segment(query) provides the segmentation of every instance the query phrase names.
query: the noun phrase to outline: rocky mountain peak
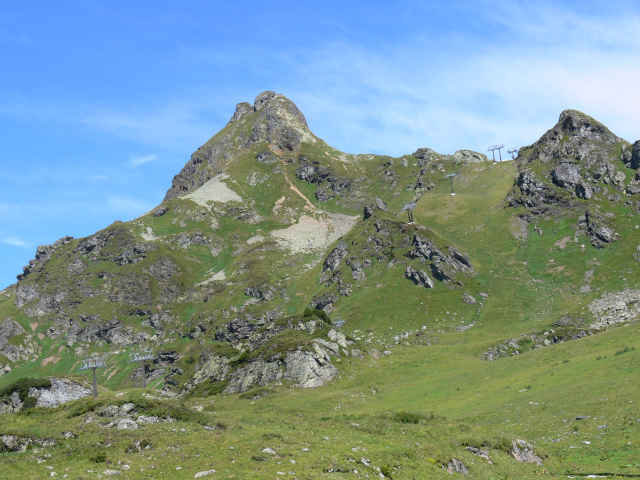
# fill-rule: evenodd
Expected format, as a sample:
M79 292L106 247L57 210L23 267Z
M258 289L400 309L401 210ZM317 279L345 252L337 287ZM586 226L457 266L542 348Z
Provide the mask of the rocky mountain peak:
M195 151L178 175L174 177L171 188L167 192L164 201L191 193L203 185L217 173L224 170L225 166L239 158L255 145L262 144L277 155L298 153L301 143L314 143L319 140L310 131L305 117L295 104L285 96L271 91L265 91L256 97L253 106L247 102L238 103L234 113L224 129Z
M559 120L554 128L567 137L581 137L593 141L608 143L617 143L622 140L612 133L606 126L585 114L576 110L566 109L560 115Z

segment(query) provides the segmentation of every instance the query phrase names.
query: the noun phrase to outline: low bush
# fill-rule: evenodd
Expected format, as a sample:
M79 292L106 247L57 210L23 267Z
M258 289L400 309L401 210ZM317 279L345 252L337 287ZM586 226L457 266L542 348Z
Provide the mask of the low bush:
M303 316L306 317L316 316L322 320L326 323L332 326L332 322L330 318L327 314L327 313L322 310L314 308L306 308L304 311Z
M435 414L425 414L417 412L411 412L401 411L395 413L392 417L394 421L402 423L406 423L417 424L423 421L428 421L433 420L437 418Z
M5 398L10 397L13 393L17 391L21 402L24 403L27 399L30 388L51 388L51 381L46 378L35 378L26 377L10 384L0 389L0 398Z
M618 356L635 350L635 347L630 347L626 346L621 350L617 351L614 356Z

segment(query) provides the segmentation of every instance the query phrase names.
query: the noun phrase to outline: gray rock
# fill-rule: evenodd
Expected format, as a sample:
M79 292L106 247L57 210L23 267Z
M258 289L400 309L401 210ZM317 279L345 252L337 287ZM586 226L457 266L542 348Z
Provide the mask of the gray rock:
M166 281L170 280L173 276L179 273L179 267L171 259L164 257L160 257L154 264L149 267L149 272L152 276L158 280L162 281Z
M492 460L491 462L489 455L488 457L488 451L483 450L483 449L472 446L467 446L466 449L471 453L486 460L491 464L492 464Z
M283 364L282 360L275 359L264 360L263 358L259 358L239 367L228 375L228 384L223 392L224 394L239 393L245 392L254 386L265 386L282 378L283 374L282 368Z
M632 319L636 319L640 318L640 290L631 290L627 289L619 292L610 292L595 300L589 304L589 308L595 320L589 326L590 329L601 329L611 325L627 322Z
M457 150L453 155L454 163L461 164L483 162L489 161L489 158L485 155L481 153L469 150Z
M115 425L116 429L121 429L134 430L139 428L138 424L132 420L128 418L122 418L117 421Z
M576 185L575 190L577 196L582 199L591 199L594 193L592 186L587 183L583 182L580 182L580 183Z
M636 180L632 180L627 186L625 190L627 194L634 195L640 193L640 181Z
M162 418L155 416L149 416L141 415L136 419L136 423L141 424L156 424L162 422Z
M577 166L570 162L566 163L562 163L555 168L551 172L554 183L559 186L564 188L573 189L582 180Z
M406 266L405 277L411 280L419 286L427 288L434 288L434 282L424 270L419 271L414 268L410 266Z
M466 293L465 292L462 296L462 301L470 305L474 305L477 303L476 299L472 296Z
M340 264L343 258L347 255L348 251L348 247L346 242L340 241L338 244L326 258L323 265L323 271L329 271L334 272L339 269Z
M448 473L452 473L450 474L457 473L462 475L466 475L469 473L466 467L463 462L454 458L449 462L447 469Z
M35 446L50 447L56 444L55 440L51 439L43 439L32 437L23 437L15 435L0 435L0 452L4 451L15 452L25 452L29 448Z
M365 220L369 218L373 215L375 211L380 210L387 211L388 208L385 202L381 198L376 197L364 207L364 218Z
M632 149L632 156L630 164L630 168L636 169L640 169L640 140L638 140L634 142Z
M212 470L203 471L199 472L194 475L194 478L199 478L212 474L214 474L216 471L212 469Z
M108 300L115 303L122 303L134 306L147 305L151 305L151 285L148 277L139 275L132 274L118 277L114 280L112 289L108 296Z
M278 161L278 157L272 154L271 152L267 151L263 151L259 153L258 153L256 157L256 159L259 163L268 164L272 164L277 162Z
M275 298L277 293L277 289L273 286L266 284L261 285L252 287L246 287L244 290L244 295L255 298L265 302L269 301Z
M120 411L125 415L130 413L134 411L135 407L136 406L132 403L129 402L124 404L120 407Z
M535 463L538 465L542 466L543 462L541 458L535 454L533 447L525 441L520 439L513 441L512 447L509 452L517 461L527 463Z
M325 294L319 297L315 297L311 300L309 304L312 308L316 308L324 311L328 313L332 310L332 306L338 301L338 296L330 294Z
M160 206L154 210L153 215L154 217L158 217L162 216L168 212L169 208L165 206Z
M429 148L420 148L415 151L412 155L418 160L417 165L421 167L430 163L438 158L438 154L433 150Z
M9 317L5 318L0 326L0 348L7 344L12 337L19 335L26 331L16 322Z
M247 102L241 102L236 105L235 111L232 117L229 121L229 123L234 123L238 121L248 113L250 113L253 111L253 107Z
M316 352L298 350L288 353L285 359L285 371L284 378L294 381L303 388L311 388L323 385L330 381L338 374L338 370L330 361L328 354L320 347L314 344Z
M67 379L61 379L50 377L51 387L47 389L43 388L36 389L30 388L29 395L37 398L36 406L41 407L56 407L67 402L92 395L92 390L88 387L77 382Z

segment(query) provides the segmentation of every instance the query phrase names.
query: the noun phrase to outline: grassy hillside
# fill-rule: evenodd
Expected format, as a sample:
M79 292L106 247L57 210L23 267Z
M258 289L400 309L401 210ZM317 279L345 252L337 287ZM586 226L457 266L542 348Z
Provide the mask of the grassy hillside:
M194 153L159 207L130 223L118 222L85 239L64 239L40 249L17 283L0 293L0 389L20 379L78 374L81 359L96 355L106 356L106 368L98 369L99 400L82 399L54 409L30 408L3 417L1 433L34 440L26 452L0 452L0 464L12 479L55 474L88 479L115 469L125 478L193 478L198 471L217 470L212 478L410 478L448 478L447 469L461 460L472 478L537 478L541 475L616 473L640 476L637 388L640 244L639 196L631 146L578 111L563 112L560 123L510 162L492 163L473 151L444 156L426 148L398 158L340 153L312 135L293 103L268 91L265 102L230 124ZM127 362L132 352L150 349L156 358L149 365L149 392L140 391L139 365ZM545 465L517 462L509 452L518 438L530 443ZM133 421L140 415L175 419L120 430L113 422ZM567 127L586 118L595 129L573 135ZM413 224L401 208L415 202ZM130 402L134 413L113 414ZM299 388L322 377L320 388ZM483 448L491 461L473 454ZM455 173L452 196L448 174Z

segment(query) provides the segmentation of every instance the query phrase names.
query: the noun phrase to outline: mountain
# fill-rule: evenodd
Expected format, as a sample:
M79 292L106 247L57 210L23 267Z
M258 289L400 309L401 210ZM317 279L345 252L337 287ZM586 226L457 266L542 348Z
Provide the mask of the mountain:
M115 390L136 387L140 381L139 365L126 362L130 353L150 349L154 358L147 372L151 388L194 398L233 398L234 393L255 399L292 387L354 388L362 381L387 383L407 377L411 364L391 365L396 354L415 361L426 356L443 367L437 385L449 393L456 384L460 404L432 397L436 409L456 415L509 410L505 391L484 407L468 388L479 375L498 375L514 383L545 365L529 359L582 347L619 325L632 325L640 316L640 225L640 140L632 144L614 135L602 124L575 109L562 112L558 123L532 145L521 148L515 161L494 163L481 153L462 149L449 156L424 147L399 158L339 152L313 134L298 107L283 95L264 91L252 104L241 102L225 127L196 151L173 180L161 205L130 223L117 222L84 239L65 238L40 247L15 284L0 292L0 384L7 385L26 376L62 376L77 372L80 359L105 354L107 367L98 371L100 385ZM385 380L370 377L377 361L385 363ZM387 408L402 408L397 400L388 398ZM587 368L576 363L553 368ZM7 410L20 407L5 400ZM408 203L415 222L409 222Z

